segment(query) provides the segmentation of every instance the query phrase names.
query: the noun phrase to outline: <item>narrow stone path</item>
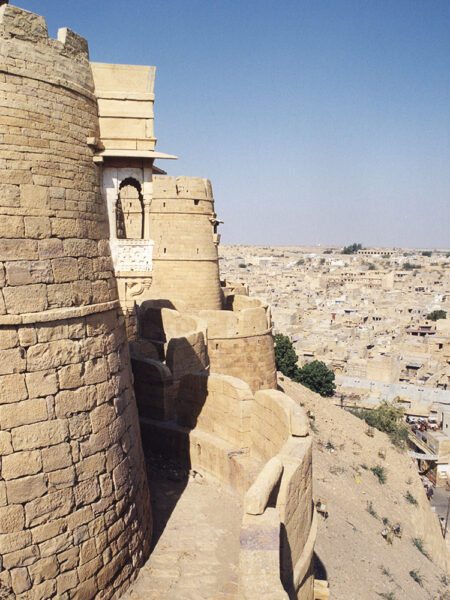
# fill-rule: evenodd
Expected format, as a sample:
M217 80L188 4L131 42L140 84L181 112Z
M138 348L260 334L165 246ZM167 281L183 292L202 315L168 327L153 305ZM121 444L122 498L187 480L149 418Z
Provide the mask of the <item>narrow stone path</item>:
M238 497L220 487L214 480L188 474L172 463L149 461L149 477L154 524L153 551L131 588L122 596L121 600L234 600L237 596L237 566L239 547L239 533L241 521L241 508Z

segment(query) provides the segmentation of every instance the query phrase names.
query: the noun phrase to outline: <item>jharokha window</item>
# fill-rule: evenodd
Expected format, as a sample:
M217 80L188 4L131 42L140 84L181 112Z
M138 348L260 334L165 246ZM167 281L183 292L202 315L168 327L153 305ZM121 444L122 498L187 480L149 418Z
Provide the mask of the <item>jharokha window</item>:
M119 193L116 210L116 217L117 239L143 239L144 227L144 221L143 200L141 192L141 187L138 181L132 178L127 178L120 183Z

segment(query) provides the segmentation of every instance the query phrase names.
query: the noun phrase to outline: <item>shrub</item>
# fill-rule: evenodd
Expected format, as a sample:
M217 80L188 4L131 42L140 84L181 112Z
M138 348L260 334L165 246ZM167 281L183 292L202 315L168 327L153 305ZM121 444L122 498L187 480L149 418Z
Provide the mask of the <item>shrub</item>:
M408 490L405 496L405 499L411 504L417 506L418 504L417 500L415 498L410 492L409 490Z
M409 573L409 574L413 579L413 580L421 586L422 586L422 577L419 572L415 570L411 570Z
M430 251L422 251L422 256L429 257L431 257L432 256L432 252Z
M378 516L375 510L371 501L370 500L367 504L366 509L369 514L375 518L378 518Z
M244 263L239 263L238 267L241 268L245 268L248 266Z
M441 310L434 310L425 317L429 320L436 321L442 319L446 319L447 315L446 311L439 309Z
M419 269L421 268L421 265L416 265L409 262L406 262L403 266L404 270L408 270L407 271Z
M390 403L383 401L378 407L372 410L359 408L352 408L348 410L355 416L365 421L368 425L388 434L393 444L399 447L404 448L409 435L409 430L403 421L403 410Z
M377 477L380 484L385 484L387 480L387 478L386 471L384 467L380 465L376 465L376 466L371 468L372 473Z
M420 538L413 538L412 541L413 545L427 558L430 559L430 557L428 553L425 549L423 540Z

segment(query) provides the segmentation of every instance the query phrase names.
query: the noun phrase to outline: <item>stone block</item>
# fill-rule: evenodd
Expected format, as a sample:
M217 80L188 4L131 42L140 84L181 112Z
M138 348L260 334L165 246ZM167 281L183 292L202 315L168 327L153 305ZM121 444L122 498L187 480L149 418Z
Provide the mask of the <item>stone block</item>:
M60 572L65 572L73 569L77 567L79 558L79 547L72 547L65 551L58 554L58 560L60 567Z
M50 238L51 234L50 219L47 217L24 217L25 229L25 237L33 239L41 239Z
M32 599L35 600L49 600L47 599L55 597L56 587L56 582L53 578L52 580L48 580L38 585L33 585L32 592Z
M58 390L58 386L56 374L56 371L52 370L47 370L45 371L38 371L26 374L26 387L31 398L56 394Z
M91 423L88 413L81 413L75 415L69 419L69 426L70 438L73 440L82 439L80 438L86 439L86 437L92 433Z
M37 242L33 240L21 239L0 239L0 261L34 260L38 258L38 249Z
M0 534L7 534L16 532L20 532L24 526L24 508L20 505L14 505L10 505L5 507L0 507ZM4 551L2 547L2 554Z
M83 375L85 367L85 363L75 363L62 368L58 372L59 386L61 390L77 388L84 385L84 379Z
M8 501L12 503L27 502L31 501L44 495L47 490L47 481L43 473L33 476L25 477L7 482L7 491Z
M60 418L66 418L76 413L90 411L95 406L97 397L95 386L87 386L72 390L63 390L56 395L55 402L56 415Z
M58 573L59 569L57 560L55 556L50 556L37 561L37 562L27 568L30 575L33 587L41 583L46 580L54 579Z
M25 233L24 222L23 217L19 216L3 215L0 221L0 238L23 238Z
M10 375L5 375L0 378L0 405L4 404L15 403L21 401L26 400L28 396L27 389L25 385L25 376L22 374L12 374ZM20 349L18 349L12 353L14 358L18 359L16 367L22 364L23 359L20 358ZM0 350L0 358L2 353ZM18 352L19 356L16 356Z
M50 261L41 260L39 261L23 261L9 262L5 263L7 281L10 286L19 286L43 283L53 283L53 273L52 273Z
M61 340L69 338L69 327L67 322L61 321L53 321L50 323L37 323L35 327L37 335L37 339L39 343L50 342L52 341Z
M25 504L25 521L27 527L34 527L48 521L50 514L53 520L67 515L71 512L74 505L74 501L73 490L67 489L60 490L47 494L43 497L34 500Z
M9 350L0 350L0 375L4 375L18 373L22 373L26 368L25 351L21 348L14 348Z
M82 481L93 478L105 471L105 454L102 452L93 455L89 457L83 459L78 463L76 465L76 470L78 481Z
M47 292L49 308L54 308L67 307L72 306L73 302L73 295L72 284L68 283L64 283L60 284L53 284L47 286Z
M42 186L31 184L22 183L20 191L21 191L20 200L21 207L31 209L38 207L42 209L49 207L49 188Z
M39 399L24 400L20 402L16 402L9 404L4 404L0 411L0 428L4 430L6 429L10 429L46 420L48 415L47 412L47 403L45 398L37 398Z
M14 347L18 345L18 335L17 331L15 327L0 327L0 349L9 349Z
M96 434L92 434L88 440L80 443L81 451L81 455L84 457L89 456L98 452L105 450L111 446L111 440L108 429L104 429Z
M78 507L88 505L93 503L99 498L100 494L100 488L98 483L96 479L90 479L80 483L73 489L75 498L76 506Z
M78 575L81 582L82 582L73 593L72 600L90 600L96 596L98 589L97 583L94 577L84 580L83 577L86 576L87 566L78 568ZM100 567L96 564L91 567L92 574L94 574L98 571L101 566L101 559L97 559L96 561L91 561L94 563L100 563Z
M2 554L6 554L20 550L27 547L31 545L32 541L31 533L28 531L15 531L14 533L4 534L0 534L0 547L2 551Z
M56 580L57 584L57 594L59 598L63 593L75 587L78 582L78 578L77 573L75 569L62 573L58 576Z
M17 185L6 184L2 183L0 186L0 205L4 207L19 207L19 186Z
M75 480L75 471L74 467L69 467L64 469L53 471L48 474L48 481L49 489L60 489L69 487L73 487Z
M27 568L21 567L22 568L12 569L11 572L11 580L12 588L15 594L20 594L30 589L31 587L31 581L28 572Z
M37 340L37 337L35 329L33 325L25 325L18 328L19 340L19 344L23 347L27 347L36 344Z
M50 238L38 241L38 248L39 258L42 260L62 257L64 254L63 244L61 240L56 238Z
M66 531L67 527L67 522L65 518L58 518L60 519L49 520L43 524L36 526L31 530L32 536L32 540L33 544L39 544L44 541L51 539L57 536Z
M92 432L97 433L108 426L117 416L114 407L110 405L105 403L91 411L90 417L92 426Z
M39 548L41 557L44 558L50 557L56 555L61 552L71 547L72 541L72 536L70 532L65 532L39 544Z
M13 429L11 433L14 451L25 450L33 450L39 448L43 448L59 444L68 438L68 424L63 420L54 420L30 425L26 425Z
M107 360L104 358L98 358L91 361L84 363L85 373L84 377L87 385L92 384L101 383L107 380L109 375Z
M18 551L7 554L3 556L3 565L7 570L18 567L27 566L32 564L38 560L39 556L39 552L37 546L28 546L23 549Z
M0 456L4 457L9 454L13 451L11 439L11 434L8 432L0 431Z
M7 311L10 314L19 314L37 312L48 309L47 292L46 284L36 284L34 285L26 285L15 287L7 287L3 289L3 294Z
M66 257L64 258L58 258L52 260L52 266L54 278L55 283L61 283L74 281L78 279L78 261L74 258Z
M4 480L14 479L28 475L33 475L39 472L42 466L41 452L36 450L37 451L31 451L19 452L5 456L3 456L1 464L1 474Z
M49 369L74 363L80 362L81 358L80 346L77 342L70 340L57 340L47 343L38 344L28 349L27 354L27 365L28 371L40 371L45 369Z
M41 452L42 461L44 472L48 473L52 471L63 469L72 465L72 457L70 445L65 442L49 448L43 448Z

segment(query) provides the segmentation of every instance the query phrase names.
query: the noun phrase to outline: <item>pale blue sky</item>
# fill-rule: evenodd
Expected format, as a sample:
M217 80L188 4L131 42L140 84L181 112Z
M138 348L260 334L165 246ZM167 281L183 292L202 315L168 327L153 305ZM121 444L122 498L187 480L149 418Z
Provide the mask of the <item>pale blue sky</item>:
M213 184L218 215L226 222L220 229L224 243L291 245L362 243L368 245L427 247L450 247L450 0L418 0L220 0L10 0L21 7L46 16L50 34L54 36L58 27L68 26L88 39L92 61L157 65L155 123L159 151L180 155L177 162L158 162L168 173L209 177Z

